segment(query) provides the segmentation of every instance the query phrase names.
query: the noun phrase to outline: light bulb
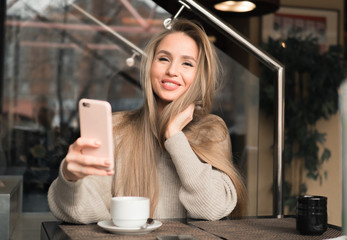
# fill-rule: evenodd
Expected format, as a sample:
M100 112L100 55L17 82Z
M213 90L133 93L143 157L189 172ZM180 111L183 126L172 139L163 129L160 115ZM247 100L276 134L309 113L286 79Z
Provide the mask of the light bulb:
M169 30L171 29L171 25L172 19L170 18L168 18L164 20L163 23L164 27Z
M239 12L248 12L256 8L256 5L253 3L249 1L223 1L225 2L221 2L213 6L218 10L220 11Z
M131 67L134 66L135 61L133 57L129 57L131 58L127 58L126 61L127 66Z

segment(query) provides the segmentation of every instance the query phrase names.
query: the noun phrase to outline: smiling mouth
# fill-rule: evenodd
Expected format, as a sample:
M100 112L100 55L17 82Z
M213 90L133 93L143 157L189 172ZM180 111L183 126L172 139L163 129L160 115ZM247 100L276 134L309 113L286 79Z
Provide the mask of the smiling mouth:
M168 86L181 86L181 84L170 81L162 81L162 83Z
M167 90L170 91L174 91L180 88L181 84L179 82L168 80L162 80L161 83L162 87Z
M164 82L162 83L168 86L179 86L179 85L174 83L168 82Z

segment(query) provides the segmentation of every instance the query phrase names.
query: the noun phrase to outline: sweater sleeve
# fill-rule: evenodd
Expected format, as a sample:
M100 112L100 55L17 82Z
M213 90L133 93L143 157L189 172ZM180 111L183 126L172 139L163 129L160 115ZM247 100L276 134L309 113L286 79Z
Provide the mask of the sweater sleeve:
M59 170L59 176L54 180L49 189L48 194L48 201L50 209L53 215L60 220L71 223L86 224L97 222L103 220L111 219L109 209L111 198L111 192L112 176L103 177L99 176L88 176L76 182L70 182L65 179L62 172L62 167L65 160L63 160Z
M179 132L165 141L165 147L171 157L182 184L179 194L180 201L186 209L190 217L195 218L211 220L217 220L229 215L236 206L237 196L235 188L230 178L222 172L213 168L210 164L202 162L197 156L191 148L187 138L183 132Z

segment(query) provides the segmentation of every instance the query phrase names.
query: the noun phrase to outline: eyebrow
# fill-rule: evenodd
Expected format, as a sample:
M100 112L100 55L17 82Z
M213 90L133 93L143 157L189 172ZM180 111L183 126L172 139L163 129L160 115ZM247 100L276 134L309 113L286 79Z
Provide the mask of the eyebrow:
M189 55L184 55L182 56L184 60L185 59L191 60L195 62L197 62L195 58ZM157 55L163 53L161 54L165 54L171 56L173 55L169 52L165 50L160 50L155 54Z

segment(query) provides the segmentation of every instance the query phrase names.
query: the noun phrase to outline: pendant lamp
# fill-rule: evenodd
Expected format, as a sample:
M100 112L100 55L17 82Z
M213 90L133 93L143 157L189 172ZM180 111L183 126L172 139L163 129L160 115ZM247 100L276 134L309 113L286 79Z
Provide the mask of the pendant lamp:
M279 8L280 4L280 0L199 0L197 1L204 5L221 17L227 17L227 18L235 16L235 17L250 16L258 16L263 15L274 12Z

